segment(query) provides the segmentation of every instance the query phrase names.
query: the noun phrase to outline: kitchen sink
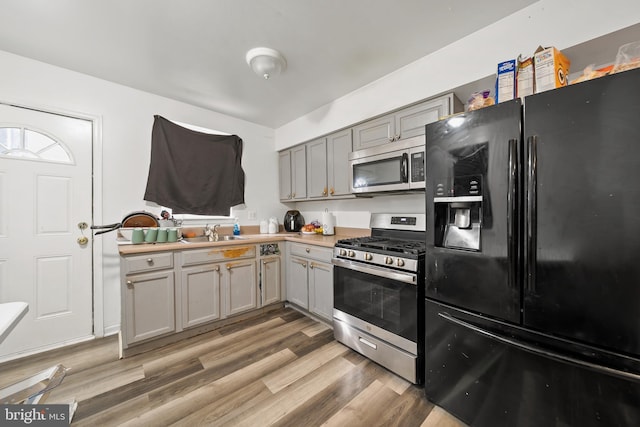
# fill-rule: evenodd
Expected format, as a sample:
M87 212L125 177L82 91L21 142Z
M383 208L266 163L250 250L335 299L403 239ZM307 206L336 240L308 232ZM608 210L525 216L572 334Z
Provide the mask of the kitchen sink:
M182 240L187 243L209 242L209 238L206 236L198 236L196 237L184 237ZM244 237L233 235L219 235L217 240L213 240L216 241L224 241L241 240L245 239Z

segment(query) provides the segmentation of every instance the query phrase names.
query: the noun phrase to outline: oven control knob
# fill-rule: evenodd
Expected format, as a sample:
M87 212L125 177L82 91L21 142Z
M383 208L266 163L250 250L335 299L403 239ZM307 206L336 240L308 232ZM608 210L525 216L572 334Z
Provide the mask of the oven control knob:
M364 259L367 261L371 261L373 258L372 254L368 253L365 253L364 255Z
M347 256L349 257L353 257L351 258L355 257L355 252L351 250L349 250Z
M346 249L340 249L339 251L339 255L342 256L346 256L347 254L347 253Z
M385 264L389 265L393 264L393 258L389 257L385 257Z
M405 264L404 260L400 259L399 260L398 258L396 263L398 267L403 267Z

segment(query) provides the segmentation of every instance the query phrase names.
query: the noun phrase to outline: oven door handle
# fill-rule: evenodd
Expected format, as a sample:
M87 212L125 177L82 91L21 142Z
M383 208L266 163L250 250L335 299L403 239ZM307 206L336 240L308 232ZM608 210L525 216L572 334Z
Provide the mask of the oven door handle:
M336 266L385 278L410 284L417 285L417 275L412 273L408 273L396 271L380 267L367 265L337 258L332 258L332 264Z

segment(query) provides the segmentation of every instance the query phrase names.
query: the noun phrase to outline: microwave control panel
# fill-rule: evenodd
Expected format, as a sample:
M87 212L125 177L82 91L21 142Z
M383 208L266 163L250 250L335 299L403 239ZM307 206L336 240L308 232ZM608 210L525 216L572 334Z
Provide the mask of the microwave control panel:
M410 162L411 162L410 171L410 182L425 182L425 155L424 151L420 151L422 152L411 153L411 157Z

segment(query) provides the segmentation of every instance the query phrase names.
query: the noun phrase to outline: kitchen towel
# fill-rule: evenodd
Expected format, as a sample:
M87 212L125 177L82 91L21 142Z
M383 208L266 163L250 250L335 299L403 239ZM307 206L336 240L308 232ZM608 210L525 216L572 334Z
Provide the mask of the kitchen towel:
M154 118L151 142L151 160L144 199L172 209L172 214L229 215L231 207L244 203L245 174L241 166L243 143L241 138L236 135L220 135L197 132L178 125L156 114Z

